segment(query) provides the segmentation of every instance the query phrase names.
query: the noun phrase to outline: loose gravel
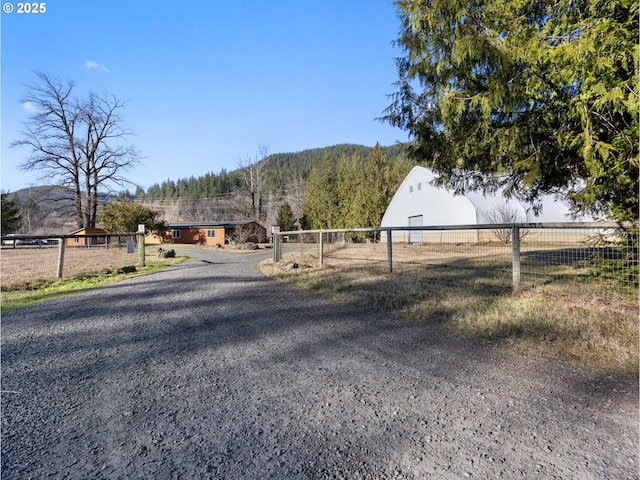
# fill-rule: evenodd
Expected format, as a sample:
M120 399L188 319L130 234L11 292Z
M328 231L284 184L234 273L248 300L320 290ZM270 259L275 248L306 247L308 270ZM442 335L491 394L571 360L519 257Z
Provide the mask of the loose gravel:
M638 382L614 378L501 350L489 344L471 342L380 313L327 302L321 298L294 291L261 275L254 266L266 253L235 255L220 251L183 248L195 258L186 264L91 291L60 298L2 316L2 479L328 479L420 479L499 478L638 479Z

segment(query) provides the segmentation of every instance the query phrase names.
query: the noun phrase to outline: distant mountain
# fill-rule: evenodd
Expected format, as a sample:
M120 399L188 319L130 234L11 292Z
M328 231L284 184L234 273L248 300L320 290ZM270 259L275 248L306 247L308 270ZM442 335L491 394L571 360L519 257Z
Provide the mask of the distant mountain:
M31 204L41 212L45 216L52 214L59 216L73 213L73 207L74 193L71 188L53 185L47 186L36 186L24 188L14 192L10 192L10 198L14 199L18 205L23 206L26 204ZM112 196L101 192L99 195L101 203L107 202Z
M50 186L36 186L24 188L14 192L9 192L9 198L14 200L21 210L23 225L19 233L28 234L34 234L76 230L77 226L73 215L74 211L73 206L74 194L72 189L66 187L48 185ZM101 202L106 203L111 197L107 194L99 194Z
M342 156L358 155L364 157L368 156L373 147L353 144L340 144L332 146L305 150L298 152L271 154L262 161L266 163L265 172L267 185L265 189L276 192L285 191L293 178L306 179L311 169L323 159L327 157L335 162ZM241 180L237 170L229 172L223 170L217 174L209 173L200 177L192 177L165 181L151 186L144 192L136 192L136 197L141 200L148 201L176 199L187 197L219 197L232 194L240 184ZM392 146L382 147L388 158L392 160L404 155L403 148L401 144Z
M73 202L73 191L69 188L58 186L35 186L21 189L15 192L10 192L10 197L20 206L29 205L33 208L39 210L44 217L54 213L58 216L62 216L73 211L72 200Z

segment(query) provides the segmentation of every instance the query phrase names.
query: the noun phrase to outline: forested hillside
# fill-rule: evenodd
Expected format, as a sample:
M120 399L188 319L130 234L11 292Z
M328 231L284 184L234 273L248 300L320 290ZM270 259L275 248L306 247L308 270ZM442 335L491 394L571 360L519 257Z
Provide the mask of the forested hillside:
M348 144L341 144L328 147L312 149L291 153L279 153L270 155L260 161L264 166L264 189L273 192L283 193L290 189L292 180L299 179L306 181L311 169L323 159L336 163L340 157L349 157L355 154L364 158L368 156L373 148L360 145ZM240 168L229 172L225 169L217 173L208 173L204 176L175 179L168 179L160 184L151 185L146 192L140 189L134 194L137 200L146 202L161 201L201 197L215 198L233 196L242 185ZM403 155L401 144L382 148L390 160Z
M388 203L413 163L406 158L400 145L388 147L342 144L329 147L306 150L301 152L266 155L264 149L256 159L240 163L236 170L229 172L209 173L204 176L170 180L150 186L146 192L140 188L132 198L153 208L161 210L166 221L197 221L255 219L267 225L278 224L281 206L292 213L296 228L318 227L327 228L378 225Z
M236 170L179 179L168 179L145 190L139 187L135 193L128 192L101 194L101 205L117 199L124 202L135 201L160 212L160 216L167 222L189 221L198 222L255 219L267 226L278 224L281 208L290 213L296 228L346 228L378 225L386 206L413 164L404 154L401 145L387 147L344 144L292 153L264 154L244 163L240 162ZM23 221L19 233L31 234L73 230L71 200L68 189L60 187L35 187L8 194L20 209Z

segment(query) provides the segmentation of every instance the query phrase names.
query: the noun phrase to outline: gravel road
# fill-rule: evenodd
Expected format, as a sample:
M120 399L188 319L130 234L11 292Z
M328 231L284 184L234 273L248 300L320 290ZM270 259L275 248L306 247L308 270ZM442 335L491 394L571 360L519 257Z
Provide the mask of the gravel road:
M481 343L473 343L373 311L329 303L321 298L296 292L261 275L254 265L268 253L233 255L218 250L176 248L194 255L192 262L95 290L53 300L2 316L2 480L55 478L74 479L427 479L492 478L638 479L638 384L538 360Z

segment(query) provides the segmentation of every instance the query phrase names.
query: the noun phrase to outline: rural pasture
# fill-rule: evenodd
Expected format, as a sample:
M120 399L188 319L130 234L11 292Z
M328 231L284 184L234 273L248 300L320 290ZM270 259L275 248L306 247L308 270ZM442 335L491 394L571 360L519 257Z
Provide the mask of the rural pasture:
M58 246L24 246L16 248L2 247L0 258L0 276L3 289L15 287L44 280L54 280L56 276L58 253ZM66 247L64 257L64 266L63 277L70 277L81 274L96 273L109 268L115 270L122 267L137 264L138 260L137 252L128 255L126 247L113 247L108 248L100 247L89 248L85 247Z
M396 244L393 250L394 271L391 275L387 270L386 246L382 244L329 244L324 251L323 268L318 268L318 250L289 242L281 262L265 261L260 265L263 272L293 287L331 297L335 301L383 311L422 323L437 325L449 332L475 338L482 338L541 356L561 359L605 371L637 375L638 363L638 299L637 276L625 283L598 273L588 262L595 256L603 254L601 250L580 248L576 245L553 246L532 243L522 249L522 289L515 294L511 287L511 248L507 245L430 244L424 245ZM286 268L294 262L298 268Z

